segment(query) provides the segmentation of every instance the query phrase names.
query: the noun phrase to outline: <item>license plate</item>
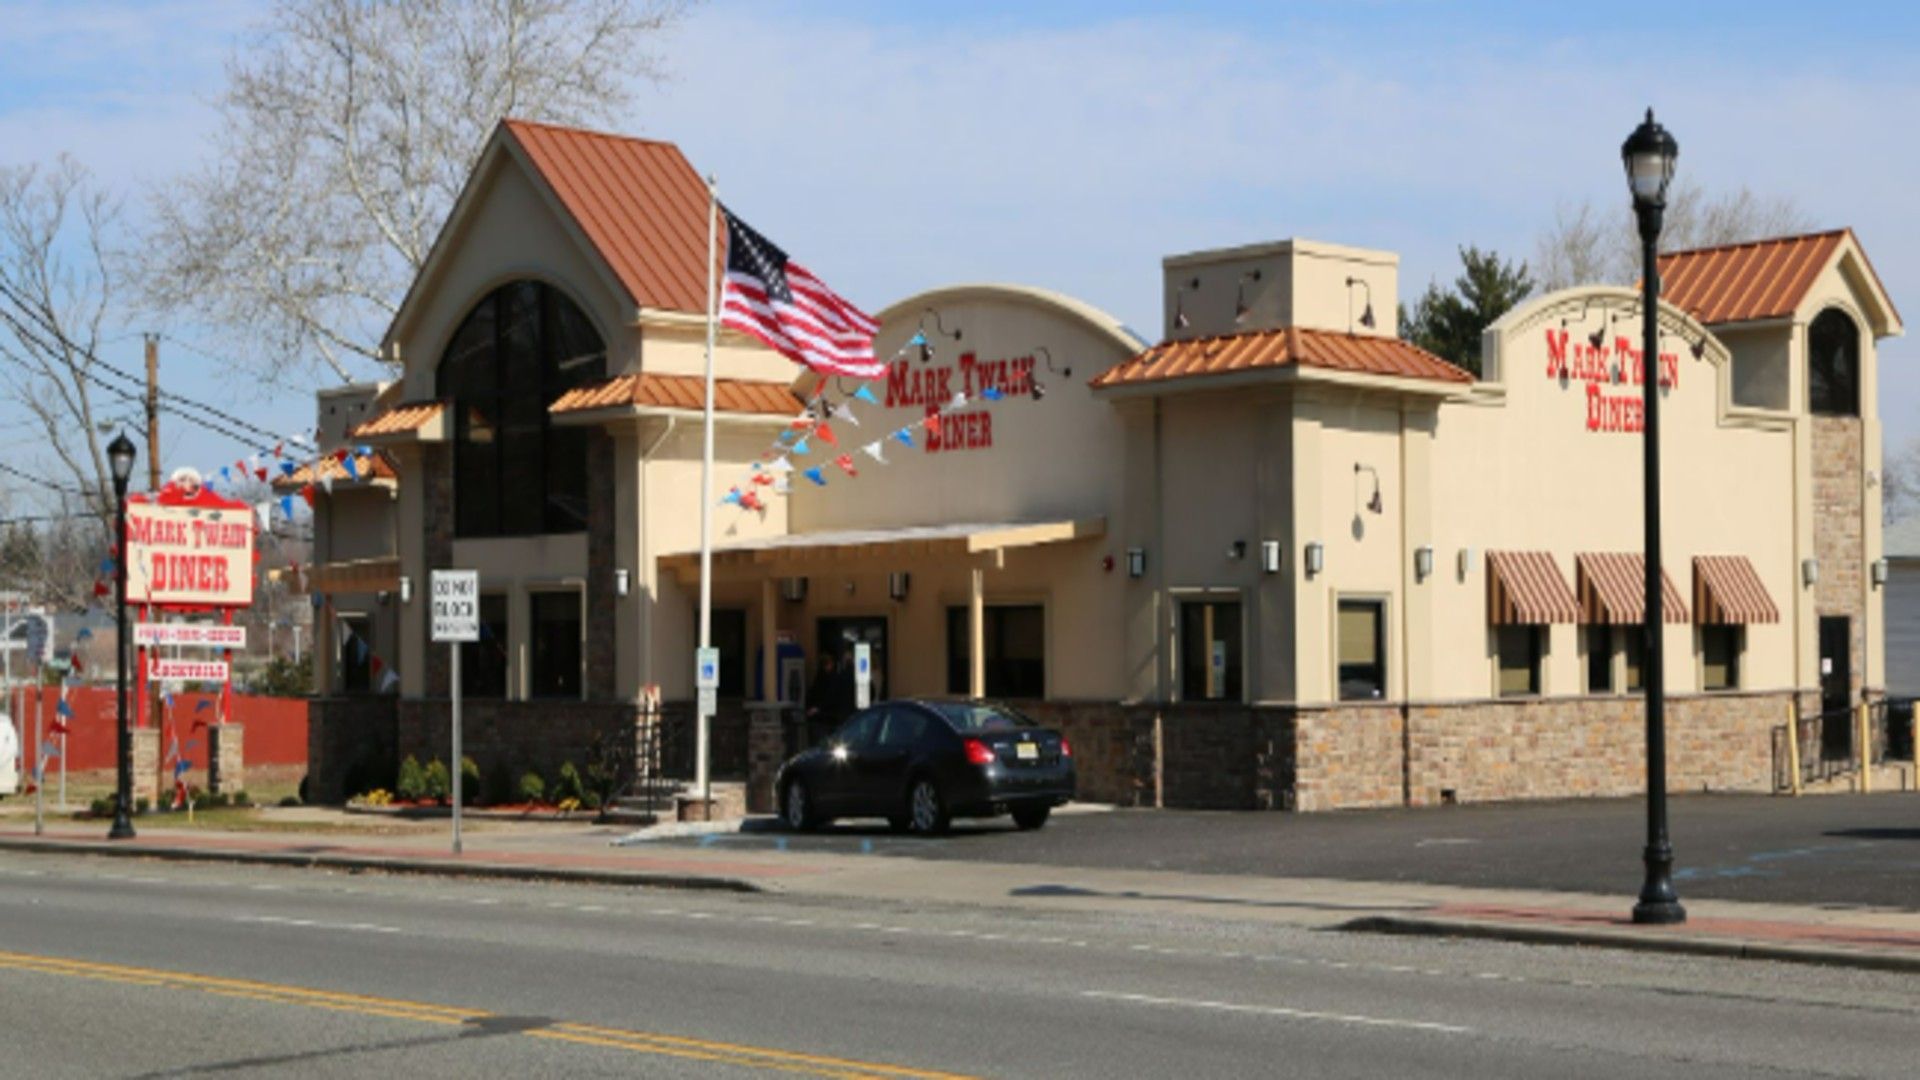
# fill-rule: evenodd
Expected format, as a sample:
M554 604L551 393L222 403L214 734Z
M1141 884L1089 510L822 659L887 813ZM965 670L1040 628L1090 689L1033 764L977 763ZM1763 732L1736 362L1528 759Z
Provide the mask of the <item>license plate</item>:
M1018 760L1037 760L1039 756L1039 748L1037 744L1030 742L1017 743L1016 753Z

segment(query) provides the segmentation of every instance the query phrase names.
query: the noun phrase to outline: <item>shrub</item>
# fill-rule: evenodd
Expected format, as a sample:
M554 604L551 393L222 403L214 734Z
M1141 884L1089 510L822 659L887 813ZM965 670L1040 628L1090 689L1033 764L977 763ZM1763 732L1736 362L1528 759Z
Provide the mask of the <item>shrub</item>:
M95 817L111 817L114 812L114 803L109 797L99 797L92 800L89 805L89 813Z
M559 800L555 808L563 813L570 813L580 808L581 803L577 798L567 797Z
M393 793L400 799L407 801L416 801L424 797L426 783L424 773L416 758L410 755L401 762Z
M189 786L187 794L187 799L190 804L197 805L204 805L207 798L207 792L203 789L197 786Z
M277 805L283 808L290 808L302 806L301 799L297 795L289 794L280 799Z
M249 793L242 789L233 793L231 801L232 805L236 807L252 807L254 803Z
M469 756L463 756L461 760L462 805L474 805L480 801L481 789L481 775L477 763Z
M544 802L546 793L546 784L538 772L534 770L528 770L521 778L519 784L519 793L523 801L536 804Z
M587 747L585 775L587 789L596 795L600 804L611 803L617 795L623 778L627 774L632 747L632 739L621 740L602 733L594 736Z
M603 801L598 791L590 788L584 794L580 803L587 809L597 811L602 807Z
M425 768L424 774L423 797L438 803L446 803L450 792L450 777L447 765L438 759L434 759Z
M228 806L232 800L227 793L222 792L210 794L202 805L207 807L218 808L222 808Z
M144 796L140 796L136 798L135 807L135 814L142 815L148 813L151 807L151 803L148 797Z
M558 772L553 788L553 795L556 800L573 800L576 804L582 799L584 791L582 776L572 761L563 762Z
M368 806L375 807L388 806L392 801L393 797L391 793L384 789L376 788L355 797L353 801Z

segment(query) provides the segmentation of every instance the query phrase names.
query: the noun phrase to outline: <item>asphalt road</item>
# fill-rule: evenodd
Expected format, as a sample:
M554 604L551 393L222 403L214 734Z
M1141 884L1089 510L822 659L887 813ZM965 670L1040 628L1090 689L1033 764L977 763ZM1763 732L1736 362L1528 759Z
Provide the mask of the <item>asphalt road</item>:
M28 1076L314 1075L744 1075L772 1072L865 1076L1179 1076L1748 1077L1759 1074L1911 1077L1920 982L1903 975L1734 961L1342 934L1242 922L806 902L780 896L727 896L9 854L0 864L0 1074Z
M1053 865L1421 883L1635 895L1640 886L1646 810L1641 799L1610 799L1311 814L1132 811L1057 815L1038 833L1019 833L1005 819L956 823L953 836L932 840L892 835L881 822L843 823L819 835L790 835L769 831L649 842L753 850L827 851ZM1684 897L1920 910L1920 794L1791 798L1756 796L1687 796L1670 800L1677 887Z

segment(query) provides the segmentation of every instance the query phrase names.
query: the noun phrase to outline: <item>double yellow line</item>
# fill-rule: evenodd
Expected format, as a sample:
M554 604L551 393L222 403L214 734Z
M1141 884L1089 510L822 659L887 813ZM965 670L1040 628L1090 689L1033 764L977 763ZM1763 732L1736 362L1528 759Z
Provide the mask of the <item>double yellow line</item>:
M222 996L448 1026L463 1026L493 1016L485 1010L123 965L0 951L0 969L103 981L161 989L190 990ZM829 1077L886 1080L967 1080L963 1075L725 1042L567 1022L557 1022L516 1032L527 1037L769 1071Z

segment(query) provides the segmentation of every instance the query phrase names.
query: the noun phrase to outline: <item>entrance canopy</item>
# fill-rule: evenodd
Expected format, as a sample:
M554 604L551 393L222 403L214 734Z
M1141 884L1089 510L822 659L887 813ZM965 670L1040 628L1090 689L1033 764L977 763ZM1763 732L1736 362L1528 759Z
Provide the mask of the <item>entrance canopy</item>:
M1001 555L1008 550L1101 537L1105 532L1105 518L1041 522L950 524L795 534L758 539L715 548L712 561L716 578L747 579L778 575L784 568L799 572L833 563ZM699 551L661 555L659 565L687 583L698 582Z

